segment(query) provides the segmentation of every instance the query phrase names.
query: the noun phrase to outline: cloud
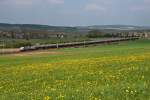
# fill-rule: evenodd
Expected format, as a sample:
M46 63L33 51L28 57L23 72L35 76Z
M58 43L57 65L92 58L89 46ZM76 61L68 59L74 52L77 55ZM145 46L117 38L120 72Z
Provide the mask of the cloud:
M24 6L30 5L41 4L47 3L48 4L63 4L64 2L64 0L0 0L0 4L3 5L11 5Z
M96 2L103 5L110 5L117 1L118 0L98 0L94 1Z
M150 5L150 0L144 0L144 3L149 3Z
M31 0L25 0L27 1L23 0L16 0L15 4L18 5L32 5L33 3L33 1Z
M141 5L137 6L133 6L129 9L132 11L142 11L146 9L146 7Z
M139 4L132 5L130 8L131 11L146 11L150 9L150 0L143 0L143 2Z
M4 5L22 5L20 6L27 5L32 5L34 0L2 0L0 3Z
M51 4L63 4L64 2L64 0L49 0L47 1Z
M103 6L101 6L97 4L89 4L85 6L85 9L88 11L105 11L107 9Z
M99 11L103 12L109 9L112 5L112 2L115 0L91 0L85 5L84 9L88 11Z

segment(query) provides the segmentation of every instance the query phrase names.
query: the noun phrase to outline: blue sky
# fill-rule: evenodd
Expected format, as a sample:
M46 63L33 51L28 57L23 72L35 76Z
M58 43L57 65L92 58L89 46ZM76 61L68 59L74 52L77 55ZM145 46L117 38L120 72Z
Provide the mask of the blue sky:
M0 0L0 22L5 23L15 23L24 24L22 23L31 24L43 24L61 26L63 25L68 26L73 26L100 25L116 24L135 25L139 25L150 26L150 0Z

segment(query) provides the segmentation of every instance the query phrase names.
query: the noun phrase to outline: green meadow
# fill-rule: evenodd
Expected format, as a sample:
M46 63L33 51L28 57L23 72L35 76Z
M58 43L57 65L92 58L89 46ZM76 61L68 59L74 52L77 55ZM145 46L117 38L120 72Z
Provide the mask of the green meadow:
M150 100L150 40L138 40L134 41L123 42L117 43L92 46L87 47L71 48L55 49L30 53L26 53L9 55L0 55L0 100Z

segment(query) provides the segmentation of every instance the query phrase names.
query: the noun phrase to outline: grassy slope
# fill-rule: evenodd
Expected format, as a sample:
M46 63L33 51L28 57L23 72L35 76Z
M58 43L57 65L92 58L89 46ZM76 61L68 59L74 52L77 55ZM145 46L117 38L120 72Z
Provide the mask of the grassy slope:
M34 100L48 99L82 100L96 100L100 99L105 100L138 100L149 100L150 98L150 63L150 40L144 40L140 41L133 41L116 44L100 46L84 48L69 48L57 50L49 50L52 51L58 52L58 54L47 54L41 55L23 56L0 56L0 100L12 100L12 99L16 100L25 99L25 100L36 99Z

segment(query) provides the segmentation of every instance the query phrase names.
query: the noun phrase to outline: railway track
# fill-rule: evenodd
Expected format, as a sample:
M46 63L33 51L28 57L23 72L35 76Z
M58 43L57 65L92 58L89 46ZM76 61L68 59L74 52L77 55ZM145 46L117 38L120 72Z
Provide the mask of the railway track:
M23 47L20 49L20 52L29 51L39 50L44 49L59 48L71 47L84 46L96 44L103 44L116 42L127 41L132 40L136 40L140 38L116 38L118 39L113 38L115 39L111 39L101 40L91 41L77 42L68 43L54 44L41 45L37 46Z
M110 39L97 40L91 41L77 42L68 43L54 44L41 45L37 46L32 46L22 47L19 49L12 49L14 50L8 49L0 49L0 55L11 54L15 54L23 52L27 52L39 50L51 49L60 48L75 47L86 46L90 45L103 44L107 44L117 42L125 41L136 40L140 38L112 38Z

